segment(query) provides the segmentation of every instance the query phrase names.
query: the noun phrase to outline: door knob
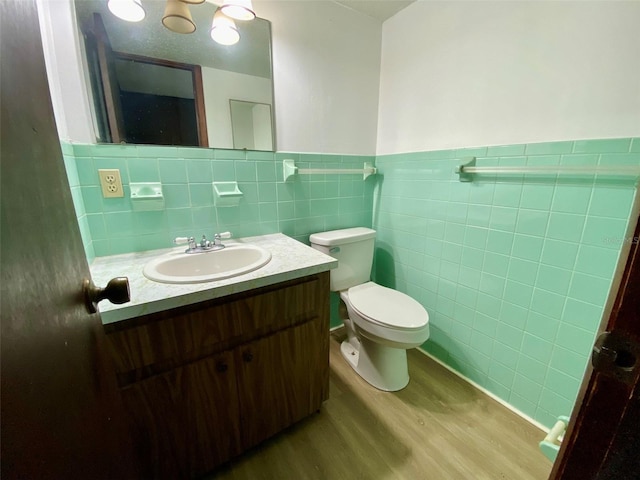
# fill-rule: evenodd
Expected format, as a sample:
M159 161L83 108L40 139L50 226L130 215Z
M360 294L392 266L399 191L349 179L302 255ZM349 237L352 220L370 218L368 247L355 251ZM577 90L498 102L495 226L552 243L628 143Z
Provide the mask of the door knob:
M129 283L127 277L117 277L110 280L105 288L96 287L91 279L84 279L83 286L85 301L85 305L89 313L97 313L97 304L102 300L106 299L115 304L120 304L130 302L130 296Z
M631 383L640 364L640 344L636 343L627 335L622 334L617 331L605 332L598 336L592 351L592 356L591 360L594 370L615 378L624 383Z

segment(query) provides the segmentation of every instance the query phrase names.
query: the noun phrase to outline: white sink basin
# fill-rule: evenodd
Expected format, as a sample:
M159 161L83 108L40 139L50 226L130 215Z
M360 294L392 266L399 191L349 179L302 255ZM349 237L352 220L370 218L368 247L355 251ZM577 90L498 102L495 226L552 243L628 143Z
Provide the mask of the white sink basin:
M143 270L145 277L156 282L167 283L198 283L219 280L244 274L260 268L268 263L271 259L271 253L264 249L255 245L231 244L220 250L203 253L188 254L181 252L173 252L156 258L147 263Z

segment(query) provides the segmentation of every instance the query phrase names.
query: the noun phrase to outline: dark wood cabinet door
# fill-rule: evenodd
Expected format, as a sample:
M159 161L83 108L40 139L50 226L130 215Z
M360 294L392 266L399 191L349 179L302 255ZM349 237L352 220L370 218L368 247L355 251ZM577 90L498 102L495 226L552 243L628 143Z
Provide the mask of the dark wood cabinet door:
M143 460L143 478L191 478L204 474L240 452L239 419L233 358L231 351L219 354L147 379L122 389L125 408L132 414L131 427L135 450Z
M329 369L328 360L328 335L322 321L313 321L272 335L235 349L238 381L238 392L241 405L240 413L244 449L253 446L319 409L323 400L327 398Z
M186 368L189 372L189 390L186 396L186 419L185 424L189 431L188 439L190 471L192 478L201 476L240 453L242 449L241 441L239 404L236 383L236 371L233 354L229 351L222 356L218 355L192 364Z

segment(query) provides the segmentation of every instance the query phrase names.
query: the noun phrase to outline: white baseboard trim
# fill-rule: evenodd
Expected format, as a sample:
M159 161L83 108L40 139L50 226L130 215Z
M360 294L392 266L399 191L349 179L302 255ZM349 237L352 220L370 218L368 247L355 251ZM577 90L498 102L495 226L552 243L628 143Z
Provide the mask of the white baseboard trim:
M331 332L332 332L339 329L343 328L343 325L337 325L339 326L332 327L328 330Z
M452 373L468 383L472 386L491 398L545 433L549 433L549 429L531 417L517 409L515 407L480 385L460 373L436 357L419 347L415 349L420 352L445 368Z

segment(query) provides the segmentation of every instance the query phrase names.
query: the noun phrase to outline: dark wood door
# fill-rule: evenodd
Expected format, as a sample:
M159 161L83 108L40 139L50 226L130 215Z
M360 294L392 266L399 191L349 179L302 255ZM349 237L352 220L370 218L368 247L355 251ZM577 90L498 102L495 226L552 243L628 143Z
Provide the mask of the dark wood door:
M126 410L129 414L132 435L136 451L143 464L142 478L164 478L169 479L196 478L210 471L241 451L239 428L239 408L236 390L235 370L232 352L227 351L130 385L121 390Z
M208 147L208 139L202 71L201 66L121 52L113 52L112 56L115 62L129 62L128 69L138 70L137 76L147 75L149 65L161 76L170 69L189 72L193 91L193 99L184 99L154 94L149 95L131 92L120 92L121 98L122 119L126 140L130 143L197 146ZM155 90L151 78L149 92Z
M327 398L328 376L328 337L326 330L318 331L323 322L316 320L291 328L237 348L235 352L238 378L238 389L241 408L241 423L244 447L248 448L257 444L295 422L318 410L323 400Z
M22 478L70 479L75 478L135 478L129 447L123 428L123 414L111 365L105 349L105 338L99 314L88 314L83 303L82 282L90 276L75 216L49 95L35 0L0 2L1 94L1 287L1 416L1 475L3 479Z
M635 233L627 239L631 246L622 278L605 330L609 332L609 352L605 351L602 368L589 368L577 401L578 407L574 413L550 478L557 479L613 479L617 480L636 479L640 477L640 247L640 220L635 226Z

